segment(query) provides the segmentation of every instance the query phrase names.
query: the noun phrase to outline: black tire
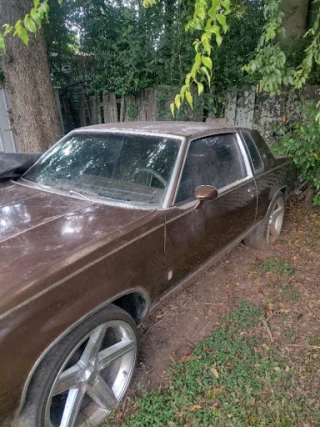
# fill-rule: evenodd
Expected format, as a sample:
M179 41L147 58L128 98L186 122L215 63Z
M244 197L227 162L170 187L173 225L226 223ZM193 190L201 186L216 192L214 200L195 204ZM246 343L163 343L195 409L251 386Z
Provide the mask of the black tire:
M281 231L285 209L285 199L283 193L279 193L275 198L270 205L268 212L265 218L261 222L244 240L245 245L254 248L261 249L265 249L269 248L272 243L279 237ZM281 224L279 224L279 231L271 233L270 228L273 215L278 206L281 206L283 210L282 215Z
M89 347L89 338L93 343L96 336L104 337L97 341L96 347L92 346L90 350L95 348L95 358L94 366L98 366L99 357L102 350L120 342L124 342L122 334L119 342L120 330L127 331L135 345L121 356L117 356L113 361L101 368L101 372L97 370L97 374L101 377L103 372L109 369L117 373L112 364L118 365L122 368L123 359L134 353L132 367L128 373L120 374L129 376L125 380L125 389L117 403L122 399L129 386L137 359L138 345L137 330L135 322L127 312L114 305L109 305L90 316L74 328L51 349L40 364L33 377L27 394L26 401L18 422L19 427L47 427L48 423L45 419L46 413L48 417L48 407L50 407L50 419L53 426L60 425L59 416L55 414L57 403L53 400L59 398L59 403L68 398L63 396L71 390L62 392L56 396L52 396L53 386L64 371L78 364ZM80 413L74 426L82 425L84 415ZM90 400L86 390L81 405ZM98 407L95 402L91 398L91 406ZM90 384L89 389L94 389L94 385ZM114 374L108 373L109 379ZM84 383L80 379L81 388ZM54 420L52 423L51 412ZM100 330L104 331L99 335ZM105 384L108 381L104 378ZM114 409L115 405L109 412ZM115 325L113 330L112 325Z

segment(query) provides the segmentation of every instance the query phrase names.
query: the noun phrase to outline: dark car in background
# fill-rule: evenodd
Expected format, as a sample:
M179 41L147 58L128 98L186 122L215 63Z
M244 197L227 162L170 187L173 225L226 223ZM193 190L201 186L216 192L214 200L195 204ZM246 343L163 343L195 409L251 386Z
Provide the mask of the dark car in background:
M138 352L137 327L151 310L166 296L218 260L242 240L253 247L267 245L279 236L283 222L285 201L293 189L296 174L292 164L287 158L275 158L257 131L210 123L174 122L136 122L93 126L73 131L42 155L20 179L0 184L0 424L8 426L12 419L23 427L75 427L99 424L116 406L127 390L134 371Z

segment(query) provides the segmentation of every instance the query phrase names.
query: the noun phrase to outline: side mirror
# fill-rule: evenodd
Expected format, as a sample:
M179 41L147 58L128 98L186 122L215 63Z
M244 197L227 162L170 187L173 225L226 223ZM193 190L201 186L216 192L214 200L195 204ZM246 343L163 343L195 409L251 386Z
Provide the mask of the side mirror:
M195 207L195 209L199 209L204 203L205 201L212 200L216 199L218 196L218 191L215 187L208 185L200 185L202 186L198 186L195 190L195 196L198 201L198 202Z

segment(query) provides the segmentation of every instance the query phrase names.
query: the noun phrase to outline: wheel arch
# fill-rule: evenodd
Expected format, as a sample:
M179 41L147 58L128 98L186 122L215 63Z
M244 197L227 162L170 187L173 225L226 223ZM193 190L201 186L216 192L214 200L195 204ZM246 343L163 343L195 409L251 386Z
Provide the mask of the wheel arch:
M134 320L137 325L139 325L147 315L151 307L151 303L149 295L141 288L136 288L115 296L95 308L80 318L57 337L40 355L32 367L24 384L21 395L19 406L16 413L16 417L19 417L25 405L28 392L32 379L41 363L49 352L57 343L77 326L87 318L102 309L111 304L113 304L125 310Z
M279 190L278 195L281 191L282 192L286 200L287 198L287 185L284 186Z
M288 186L284 185L274 192L272 194L270 198L270 200L267 212L266 211L266 215L268 215L273 204L277 197L281 194L284 196L285 200L287 199L287 187Z

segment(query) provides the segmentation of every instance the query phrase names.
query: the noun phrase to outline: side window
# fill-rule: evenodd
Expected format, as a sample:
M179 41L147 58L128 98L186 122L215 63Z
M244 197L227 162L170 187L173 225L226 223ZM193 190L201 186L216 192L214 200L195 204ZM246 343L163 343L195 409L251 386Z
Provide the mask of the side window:
M258 150L250 134L246 132L243 132L242 134L246 144L251 157L255 172L263 167L263 164Z
M247 173L244 161L237 140L236 134L226 134L216 135L196 140L191 142L183 171L175 203L179 203L194 199L194 193L196 188L200 185L211 185L219 189L246 177Z

